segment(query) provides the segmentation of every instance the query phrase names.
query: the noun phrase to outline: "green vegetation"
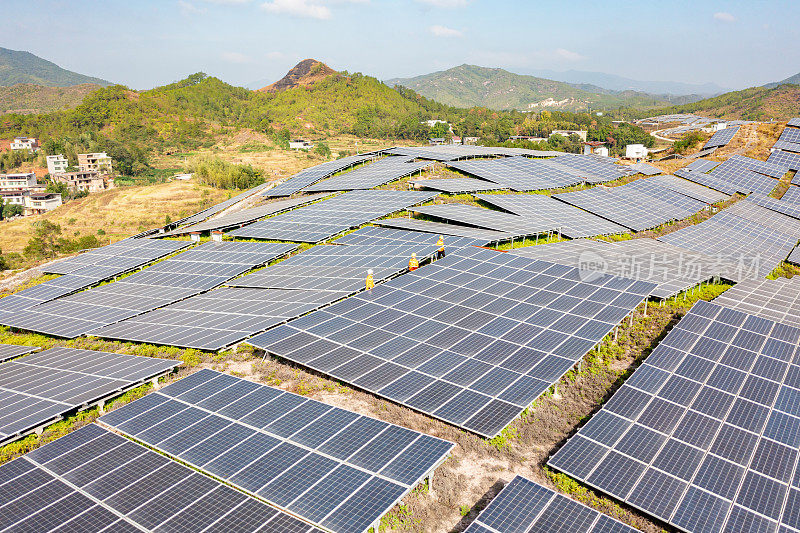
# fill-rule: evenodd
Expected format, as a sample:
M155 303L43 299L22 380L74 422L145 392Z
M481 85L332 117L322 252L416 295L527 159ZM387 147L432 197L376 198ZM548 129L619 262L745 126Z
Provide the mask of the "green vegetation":
M23 163L31 162L36 159L36 155L32 152L28 150L8 150L0 152L0 173L7 173L12 171Z
M800 97L800 85L786 84L772 88L766 87L755 87L742 90L729 92L715 97L688 104L670 107L659 110L662 114L683 113L693 113L713 117L724 117L730 119L755 120L759 121L778 120L785 120L797 115L797 104Z
M90 83L103 86L110 85L108 81L76 73L62 68L29 52L12 50L0 47L0 86L8 86L25 83L54 87L62 87Z
M59 254L70 253L85 249L98 247L104 244L94 235L82 236L76 239L68 239L60 236L62 232L61 226L44 219L31 224L34 232L24 249L23 254L28 260L35 260L51 258Z
M263 172L249 165L229 163L219 158L206 157L199 159L191 164L188 169L200 183L222 189L247 189L264 182Z
M672 144L672 148L675 153L683 153L694 148L699 143L704 140L704 136L700 132L691 132L685 135L679 140Z
M89 83L67 87L50 87L26 83L22 83L8 87L0 86L0 114L9 112L20 113L41 113L73 108L80 104L86 95L100 88L100 85Z

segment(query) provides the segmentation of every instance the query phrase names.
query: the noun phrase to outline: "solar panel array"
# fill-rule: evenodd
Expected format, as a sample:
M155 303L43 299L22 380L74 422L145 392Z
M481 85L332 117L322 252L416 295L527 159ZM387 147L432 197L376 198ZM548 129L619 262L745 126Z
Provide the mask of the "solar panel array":
M114 433L90 424L0 467L0 531L72 531L84 533L106 531L122 532L155 531L209 532L318 533L322 531L272 507Z
M750 277L765 277L784 260L797 243L798 238L769 227L761 223L729 213L724 210L706 221L683 228L658 238L658 240L686 249L717 257L723 261L737 265L736 270L727 273L724 277L733 281L738 281Z
M627 167L631 170L648 176L658 175L664 173L659 168L644 162L640 162Z
M796 237L800 240L800 217L794 217L778 212L783 206L772 203L769 198L762 197L761 202L767 204L771 204L772 208L764 207L753 201L749 197L724 210L727 215L732 214L736 216L760 223L766 226Z
M169 372L180 365L179 361L58 347L26 356L0 364L0 445L16 439L36 428L55 421L68 412L112 396L154 377Z
M629 231L625 227L573 206L548 196L539 194L477 194L479 199L520 216L536 220L541 220L546 223L554 221L559 226L561 234L574 238L623 233Z
M668 298L678 293L689 289L702 282L723 276L736 264L727 264L717 258L690 251L651 239L638 238L614 243L583 239L515 249L508 252L520 256L547 261L577 268L584 272L584 279L590 278L593 272L652 282L657 285L649 295L659 298Z
M561 152L522 149L520 148L490 147L470 145L446 145L442 146L416 147L396 147L383 151L387 154L410 156L417 158L440 161L453 161L459 159L481 157L508 156L553 157Z
M562 154L551 160L551 161L574 169L590 183L600 183L617 179L625 176L630 173L625 167L615 164L616 159L606 157L591 155Z
M731 197L723 193L685 179L676 176L668 175L662 175L649 178L650 183L655 183L662 187L708 204L712 204L724 201Z
M800 219L800 205L791 202L783 199L779 200L774 198L756 194L751 194L746 200L746 202L755 204L767 209L796 219Z
M800 204L800 187L790 186L781 198L781 202L786 202L794 204Z
M391 218L374 221L374 223L380 226L427 233L458 236L483 240L487 244L509 240L514 236L512 233L471 227L461 225L440 223L410 218Z
M560 225L555 221L543 219L534 219L465 204L451 203L419 207L416 207L411 211L439 219L515 234L517 236L531 236L546 233L557 230Z
M686 167L675 172L675 175L728 194L742 193L747 194L754 192L768 195L777 184L776 178L781 178L787 169L783 166L757 160L738 155L733 155L726 161L718 165L708 174L704 169L705 165L696 170Z
M184 241L162 241L147 239L128 239L114 244L102 247L46 267L44 271L66 274L60 277L49 280L0 299L0 317L5 313L20 313L38 304L53 300L62 296L76 292L135 269L160 258L176 252L192 244Z
M259 288L306 289L353 292L364 288L367 270L372 269L375 282L394 276L407 269L412 253L416 253L420 262L433 255L437 248L434 241L425 243L356 244L345 246L335 244L316 246L270 267L239 278L230 282L231 286Z
M800 142L793 142L777 140L772 147L773 150L782 150L795 153L800 153Z
M788 278L780 278L773 280L746 280L739 283L715 299L714 303L726 307L795 327L800 323L800 277Z
M284 182L262 193L262 196L273 197L289 196L298 192L302 189L347 168L369 160L373 158L375 154L362 154L350 156L327 162L305 169L294 175Z
M516 191L533 191L566 187L580 183L584 181L581 173L571 168L555 163L553 159L535 160L524 157L473 160L452 162L448 163L449 166L478 177L495 183L505 188L509 188Z
M796 143L800 143L800 129L795 128L791 127L788 127L783 130L778 140L782 141Z
M389 156L372 163L333 177L324 180L305 189L305 192L353 190L370 189L417 173L430 166L431 162L413 162L413 157L395 156Z
M227 200L203 210L193 215L175 222L174 225L188 225L197 223L218 213L245 199L250 197L263 190L271 184L263 183L248 190Z
M707 204L653 183L647 178L616 187L599 187L554 195L554 198L583 209L599 216L636 231L641 231L656 227L673 220L683 219L705 208Z
M440 235L447 250L468 246L482 246L487 243L486 239L478 239L470 237L453 236L445 234L436 235L424 232L368 226L346 235L336 240L334 244L347 245L368 245L375 246L389 244L418 245L429 246L437 245Z
M213 230L222 230L244 225L261 218L283 212L318 200L325 197L324 192L319 194L302 196L295 198L274 201L255 207L242 210L190 226L186 226L160 235L162 237L177 235L183 235L194 232L205 232Z
M0 363L35 351L39 349L39 347L24 346L20 345L0 344Z
M577 269L489 250L473 247L459 250L438 261L248 340L249 344L486 437L494 437L602 339L652 291L653 284L605 275L583 282Z
M372 525L447 457L454 445L449 442L287 392L210 370L203 370L101 417L101 422L309 521L336 532L362 532Z
M526 532L555 533L635 533L637 530L591 508L521 476L517 475L501 491L470 525L464 533L496 533Z
M793 127L800 128L800 118L792 118L787 122L787 126L789 127Z
M206 293L200 294L153 311L94 330L90 333L97 337L216 351L232 345L250 336L319 308L343 297L343 293L313 290L256 289L224 287Z
M800 154L790 152L781 150L774 150L769 156L767 160L768 163L788 168L788 169L796 171L800 170ZM795 184L799 184L796 175L791 182Z
M434 198L438 193L415 191L368 190L364 191L353 191L258 222L229 233L229 235L237 237L266 239L316 243L391 213Z
M716 131L708 141L704 144L703 149L726 146L738 132L740 128L738 125L733 127L727 127L724 129Z
M710 171L717 167L721 163L714 161L702 159L696 159L684 168L692 171L703 172L705 173Z
M503 189L507 187L498 184L480 179L470 178L456 178L452 179L430 179L414 180L410 182L417 188L421 188L435 190L453 194L468 193L482 191L490 191Z
M73 338L99 328L175 302L218 286L236 276L285 254L296 247L292 244L278 243L207 242L197 247L115 282L32 307L24 312L0 316L0 323L13 327L68 338Z
M800 330L700 300L605 405L547 464L687 532L748 531L777 531L780 525L800 528L800 494L796 470L800 433L798 345L800 341Z

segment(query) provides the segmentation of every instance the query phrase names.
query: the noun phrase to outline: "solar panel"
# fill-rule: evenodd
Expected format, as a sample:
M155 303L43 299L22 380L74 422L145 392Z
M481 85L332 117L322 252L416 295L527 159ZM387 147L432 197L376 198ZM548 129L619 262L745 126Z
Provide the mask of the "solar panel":
M483 201L520 216L536 220L553 221L559 226L562 234L574 238L623 233L629 231L625 227L545 195L537 194L479 194L475 196Z
M327 194L319 194L302 196L289 199L272 201L259 206L242 210L190 226L186 226L158 235L162 237L177 235L183 235L194 232L205 232L213 230L224 230L244 225L264 217L280 213L324 198Z
M768 163L782 166L795 171L800 170L800 154L790 152L781 150L774 150L769 156L767 160ZM798 185L797 175L791 182Z
M161 262L116 282L34 306L22 313L13 313L0 316L0 323L13 327L68 338L73 338L99 328L178 301L211 289L257 266L262 265L293 250L295 245L283 243L209 242Z
M702 159L696 159L689 164L683 168L693 171L701 172L705 173L710 171L717 167L721 163L714 161Z
M0 466L0 491L4 496L0 504L0 531L74 531L79 532L176 531L197 532L226 531L276 533L323 533L319 529L186 467L123 437L91 424L16 459Z
M735 204L724 211L727 215L733 215L753 221L786 234L794 236L800 240L800 217L793 217L777 211L777 209L783 209L783 202L777 201L772 201L768 197L755 198L761 203L753 202L749 196L748 198ZM797 211L786 207L785 211L793 212L797 215ZM769 204L771 208L763 206L759 204Z
M795 474L800 436L797 379L799 367L794 364L800 339L799 329L699 300L597 414L548 461L549 465L684 531L777 531L780 525L797 526L799 497Z
M510 533L514 532L569 533L636 533L635 529L539 484L517 475L500 492L465 531L465 533Z
M453 236L444 234L438 235L431 235L430 233L372 226L366 226L337 239L334 243L340 245L363 245L374 246L390 244L399 245L437 245L439 236L442 237L446 249L453 249L468 246L483 246L488 242L484 239L478 239L467 237Z
M671 233L661 236L658 240L686 249L717 257L723 261L737 265L736 270L727 273L724 277L735 282L750 277L765 277L786 258L797 242L797 237L787 234L754 221L727 212L724 210L704 222L683 228Z
M641 231L656 227L673 220L678 220L688 217L706 207L705 203L688 197L661 186L650 179L643 179L615 187L599 187L554 195L554 198L583 209L599 216L636 231Z
M557 230L560 225L557 221L541 218L535 219L483 208L471 205L454 203L416 207L411 211L428 216L448 221L514 234L518 236L531 236L546 233Z
M734 127L727 127L724 129L716 131L708 141L704 144L703 149L726 146L740 129L739 125Z
M606 276L582 282L577 269L485 249L473 247L461 249L438 261L248 340L249 344L488 438L494 437L603 338L652 291L653 284Z
M130 239L96 249L58 263L52 266L46 266L44 271L65 274L61 277L49 280L0 299L0 313L7 312L19 313L36 305L76 292L135 269L160 258L176 252L192 244L184 241L161 241L146 239Z
M559 154L561 152L532 150L518 148L492 147L469 145L446 145L442 146L416 147L396 147L384 151L384 153L397 155L410 156L417 158L439 161L452 161L464 158L503 156L516 156L549 157Z
M0 445L17 439L39 427L54 422L67 413L81 407L115 396L152 378L171 371L182 363L178 361L66 348L53 348L0 364Z
M714 303L726 307L795 327L800 323L800 277L791 279L781 278L774 280L755 279L742 281L715 299Z
M377 225L385 227L428 233L457 236L485 241L487 245L493 243L509 240L514 236L512 233L476 228L454 224L447 224L409 218L401 218L380 219L373 222Z
M800 143L800 129L792 128L785 128L778 139L781 141L796 143Z
M800 118L792 118L787 122L787 126L790 127L795 127L800 128Z
M569 167L558 164L553 159L535 160L524 157L504 158L448 162L449 166L478 177L496 183L505 188L509 188L516 191L530 191L560 188L582 183L584 179L582 173Z
M571 168L578 171L589 183L600 183L617 179L629 174L629 171L624 167L616 164L616 159L606 157L591 155L563 154L550 161L554 162Z
M787 260L789 262L796 265L800 265L800 247L796 247L790 254Z
M754 192L768 195L777 184L776 180L771 178L781 178L788 169L784 166L773 164L738 155L733 155L727 160L717 166L708 174L698 170L687 171L683 169L674 173L679 176L728 194L741 193L748 194Z
M746 202L752 203L771 210L796 219L800 219L800 205L791 202L786 200L781 200L757 194L751 194L746 200Z
M782 150L795 153L800 153L800 142L795 142L781 141L779 140L774 143L771 150Z
M39 350L39 347L24 346L7 344L0 344L0 363L35 351Z
M596 272L651 282L657 285L649 296L665 299L693 287L702 282L721 277L736 266L707 255L690 251L651 239L638 238L614 243L583 239L515 249L508 252L521 256L561 264L580 269L583 273L584 279Z
M327 179L306 188L306 192L326 191L357 190L370 189L411 175L422 171L432 164L428 162L413 162L413 157L389 156L375 162Z
M457 178L453 179L430 179L414 180L409 182L417 188L435 190L453 194L469 193L473 192L498 190L506 188L502 185L479 179L469 178Z
M790 186L781 198L781 201L796 204L800 204L800 187Z
M271 183L263 183L245 191L244 192L229 199L190 216L172 223L174 226L192 224L200 222L213 215L223 211L235 204L258 193L268 187Z
M657 175L663 173L663 171L657 167L644 162L640 162L632 165L628 168L633 171L649 176Z
M156 310L91 331L91 336L112 339L217 351L232 345L250 336L319 308L343 297L348 293L315 290L257 289L226 287L197 295Z
M336 532L364 532L415 487L447 457L455 444L287 392L210 370L202 370L100 418L101 422L309 521Z
M394 212L436 197L438 193L415 191L367 190L365 191L353 191L249 225L229 233L230 236L240 237L315 243L325 240L338 234Z
M668 175L663 175L649 178L651 182L655 183L664 188L681 194L708 204L712 204L724 201L730 198L728 195L693 182L676 176Z
M308 289L353 292L364 289L367 270L372 270L375 282L394 276L407 269L412 253L416 253L420 263L436 253L436 239L425 243L355 244L343 246L337 244L316 246L291 257L277 264L231 281L229 285L241 287L290 289Z
M327 162L305 169L294 175L284 182L262 193L262 196L273 197L289 196L296 193L302 189L334 174L350 167L374 158L374 154L363 154L359 155L350 156Z

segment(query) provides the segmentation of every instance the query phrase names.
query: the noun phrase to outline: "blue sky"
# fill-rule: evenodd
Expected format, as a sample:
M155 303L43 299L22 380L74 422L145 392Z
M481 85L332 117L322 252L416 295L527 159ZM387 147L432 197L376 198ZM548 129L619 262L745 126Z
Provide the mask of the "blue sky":
M339 70L359 71L382 79L423 74L465 63L504 68L521 74L536 69L600 71L642 80L664 80L697 83L711 82L736 89L783 79L800 71L800 12L795 1L668 1L650 2L591 1L387 0L96 0L9 2L4 0L0 46L32 52L69 69L143 89L177 80L201 70L238 86L259 80L274 81L300 60L312 56Z

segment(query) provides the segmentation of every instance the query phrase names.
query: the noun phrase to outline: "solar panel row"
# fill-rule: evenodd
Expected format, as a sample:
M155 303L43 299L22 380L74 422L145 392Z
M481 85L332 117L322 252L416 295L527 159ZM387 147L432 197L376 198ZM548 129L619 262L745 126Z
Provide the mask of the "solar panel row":
M411 231L403 229L395 229L371 226L367 226L346 235L336 240L334 244L359 245L402 244L407 245L437 245L440 235L447 250L468 246L485 246L489 241L486 237L482 238L454 236L445 233L437 235L421 231Z
M788 171L786 167L738 155L734 155L714 168L709 172L702 170L705 166L690 170L682 169L674 173L676 175L727 194L741 193L746 194L754 192L768 195L777 184L775 178L780 178Z
M210 370L203 370L101 417L101 422L309 521L336 532L362 532L372 525L447 457L454 445L449 442L287 392Z
M0 445L19 438L35 429L58 419L65 414L74 410L116 395L153 377L169 372L180 365L180 361L133 356L66 348L53 348L0 364Z
M509 188L516 191L530 191L560 188L577 184L584 181L582 173L557 163L552 159L535 160L524 157L473 160L450 162L449 166L491 182L495 183L504 188Z
M410 182L417 188L436 190L451 194L468 193L482 191L490 191L503 189L507 187L492 182L479 179L469 178L455 178L453 179L430 179L414 180Z
M24 346L20 345L0 344L0 363L35 351L39 350L39 347Z
M783 150L789 152L796 153L800 153L800 142L793 142L777 140L772 147L773 150Z
M431 162L413 162L413 157L395 156L389 156L372 163L333 177L321 181L304 189L306 192L329 191L360 190L370 189L417 173L430 166Z
M291 360L486 437L494 437L602 339L652 291L654 284L609 276L582 281L577 269L474 247L459 250L436 262L248 340L249 343L275 355Z
M416 147L396 147L384 151L384 153L397 155L410 156L417 158L440 161L453 161L459 159L482 157L507 156L551 157L561 152L532 150L517 148L474 146L476 145L446 145L444 146Z
M471 227L454 224L450 224L440 223L409 218L389 218L375 221L376 225L390 228L443 235L450 235L474 239L484 241L486 245L509 240L515 235L505 232Z
M726 146L733 138L740 128L738 125L733 127L727 127L721 130L716 131L708 141L704 144L703 149Z
M739 283L715 299L714 303L733 309L795 327L800 323L800 277L790 279L780 278L773 280L746 280Z
M229 199L199 212L186 218L180 220L173 223L174 226L195 224L228 208L239 202L256 194L268 187L270 183L263 183Z
M517 475L491 502L465 531L465 533L496 533L529 532L552 533L635 533L637 530L539 484Z
M797 171L800 170L800 154L790 152L781 150L774 150L770 155L767 160L768 163L785 167L791 170ZM794 184L800 184L796 175L791 182Z
M391 213L434 198L438 193L415 191L368 190L364 191L353 191L258 222L231 232L228 234L237 237L317 243Z
M651 183L655 183L664 188L681 194L708 204L712 204L724 201L730 198L728 195L685 179L676 176L668 175L662 175L650 178L649 179Z
M519 237L532 236L556 231L561 225L554 220L528 218L520 216L470 205L457 203L450 203L418 207L412 208L413 212L447 221L509 233Z
M792 118L787 122L787 126L790 127L800 128L800 118Z
M590 183L600 183L617 179L630 174L630 171L625 167L616 164L616 159L606 157L591 155L561 154L550 161L574 169Z
M55 531L89 533L101 532L177 531L196 533L201 532L323 533L321 530L163 456L123 437L91 424L8 463L0 466L0 531Z
M364 162L374 158L375 154L359 154L350 156L327 162L305 169L294 175L284 182L262 193L262 196L273 197L289 196L298 192L302 189L347 168Z
M800 528L800 493L796 466L800 441L800 413L797 409L800 329L700 300L606 404L577 434L548 461L549 465L687 532L752 531L776 531L781 527Z

